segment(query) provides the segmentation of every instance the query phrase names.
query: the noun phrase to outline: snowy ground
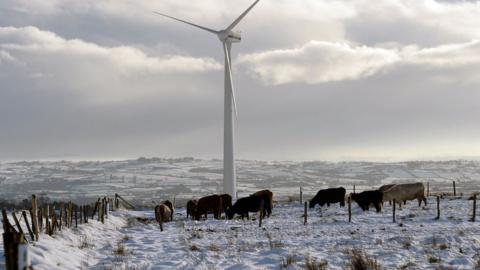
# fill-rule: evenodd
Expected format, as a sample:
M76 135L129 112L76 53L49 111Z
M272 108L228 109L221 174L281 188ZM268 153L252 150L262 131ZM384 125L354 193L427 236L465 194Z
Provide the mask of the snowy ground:
M165 232L160 232L158 225L153 220L152 211L119 211L112 214L104 226L94 221L77 229L65 230L51 238L43 234L40 241L32 246L32 258L35 269L232 269L281 269L282 260L291 259L290 269L303 268L307 257L328 263L328 269L345 269L349 259L348 250L361 249L385 269L443 269L474 269L480 265L480 222L469 222L472 201L445 199L441 201L442 216L440 220L434 220L436 209L433 198L428 207L419 208L411 201L405 209L397 211L397 223L392 223L391 207L387 205L381 213L370 212L364 213L353 203L353 222L348 224L347 209L337 206L310 211L307 227L303 225L303 207L297 203L276 205L272 218L264 220L262 228L258 228L258 221L226 220L189 221L185 219L184 210L178 209L174 221L165 225Z

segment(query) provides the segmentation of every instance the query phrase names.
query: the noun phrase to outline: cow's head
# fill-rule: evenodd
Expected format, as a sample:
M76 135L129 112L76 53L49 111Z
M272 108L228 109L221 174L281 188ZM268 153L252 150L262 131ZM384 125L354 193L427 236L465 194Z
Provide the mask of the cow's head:
M232 208L233 207L228 207L230 208L227 208L225 212L227 217L229 218L227 219L233 219L235 213Z

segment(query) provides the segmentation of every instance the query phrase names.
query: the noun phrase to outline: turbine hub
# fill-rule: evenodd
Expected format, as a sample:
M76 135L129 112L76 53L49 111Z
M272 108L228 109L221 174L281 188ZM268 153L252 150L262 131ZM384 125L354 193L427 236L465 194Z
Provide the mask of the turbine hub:
M222 42L237 43L241 41L241 31L227 31L223 30L218 33L218 37Z

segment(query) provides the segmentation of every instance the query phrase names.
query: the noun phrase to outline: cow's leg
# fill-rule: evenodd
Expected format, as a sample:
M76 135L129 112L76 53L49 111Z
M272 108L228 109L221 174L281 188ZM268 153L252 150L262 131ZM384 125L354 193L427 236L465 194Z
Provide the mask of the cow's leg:
M423 200L426 207L427 205L427 200L425 196L423 196Z
M249 216L249 212L246 212L247 221L248 220L250 220Z
M381 204L380 203L376 203L375 205L376 211L377 213L381 211Z
M389 201L389 205L392 205L392 201L390 199Z
M405 200L404 199L403 204L406 205L407 201Z
M329 201L328 203L327 201L327 207L331 206L330 205Z
M422 200L419 196L417 199L418 203L419 208L421 205Z
M345 206L345 200L341 200L343 201L340 201L340 206L343 207Z

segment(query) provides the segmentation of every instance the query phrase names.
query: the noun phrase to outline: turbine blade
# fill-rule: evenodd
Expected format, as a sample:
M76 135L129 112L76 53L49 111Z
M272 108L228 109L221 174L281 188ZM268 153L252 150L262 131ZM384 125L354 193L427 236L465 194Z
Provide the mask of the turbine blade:
M218 34L220 32L209 28L198 25L187 21L176 18L171 16L154 11L153 12L153 13L178 21L196 27L214 34Z
M247 14L260 0L256 0L253 4L238 17L225 31L229 32L230 31L244 18Z
M231 95L233 103L233 107L235 115L235 122L238 122L238 117L236 101L234 89L233 84L233 78L231 68L231 64L230 53L225 42L222 42L227 62L227 69L229 74L231 90Z

